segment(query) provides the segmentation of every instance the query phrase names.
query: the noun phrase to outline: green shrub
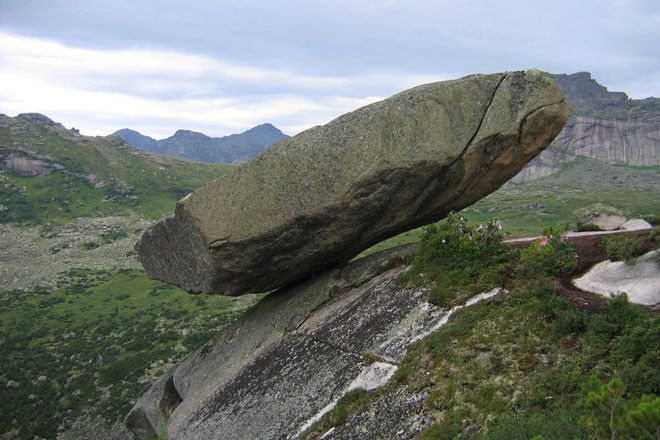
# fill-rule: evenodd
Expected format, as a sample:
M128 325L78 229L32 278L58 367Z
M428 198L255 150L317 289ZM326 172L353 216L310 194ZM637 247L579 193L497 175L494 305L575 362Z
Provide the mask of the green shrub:
M613 261L624 261L629 264L634 264L635 258L643 253L646 247L641 237L635 236L626 236L620 235L618 236L608 237L603 240L603 245L609 258Z
M585 223L577 222L576 227L576 231L578 232L597 231L601 231L601 229L598 225L590 223Z
M619 378L614 378L605 384L593 376L585 385L583 403L587 414L582 419L582 423L592 432L592 438L600 438L655 439L660 438L660 397L647 395L637 398L628 396L625 383Z
M417 284L433 284L430 296L430 302L443 307L449 307L463 302L471 296L490 289L504 283L506 274L511 265L515 252L502 242L502 234L496 221L492 220L487 225L468 226L466 218L456 214L451 214L441 224L428 226L422 234L418 252L413 261L413 265L409 278Z
M523 250L520 259L518 270L519 274L523 277L554 276L568 275L576 270L578 266L578 262L574 247L571 243L563 238L561 229L555 228L549 228L544 231L544 237Z
M660 438L660 396L643 395L642 398L628 404L624 412L621 423L621 433L624 438L645 439L656 439Z
M104 244L109 244L127 237L129 234L128 230L124 228L119 228L100 235L101 242Z
M660 225L660 215L645 215L641 217L649 223L654 226Z
M575 209L574 214L578 223L582 223L586 224L595 217L599 215L623 215L623 213L620 209L607 205L600 203L596 203L576 210Z
M572 409L564 408L555 411L549 410L542 413L524 414L513 415L509 414L498 417L486 435L481 437L490 440L501 440L556 439L577 439L586 437L585 428L578 423L578 417Z

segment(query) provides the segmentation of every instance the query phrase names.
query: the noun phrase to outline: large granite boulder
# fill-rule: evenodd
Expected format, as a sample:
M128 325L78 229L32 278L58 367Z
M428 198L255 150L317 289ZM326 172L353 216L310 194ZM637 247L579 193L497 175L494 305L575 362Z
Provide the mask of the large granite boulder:
M266 291L286 285L345 262L364 249L388 237L443 218L448 212L466 207L500 187L551 142L567 121L570 109L557 85L548 77L536 71L471 76L419 86L344 115L323 126L314 127L270 148L263 154L187 196L178 203L174 214L151 227L136 245L140 261L151 276L192 291L232 295Z

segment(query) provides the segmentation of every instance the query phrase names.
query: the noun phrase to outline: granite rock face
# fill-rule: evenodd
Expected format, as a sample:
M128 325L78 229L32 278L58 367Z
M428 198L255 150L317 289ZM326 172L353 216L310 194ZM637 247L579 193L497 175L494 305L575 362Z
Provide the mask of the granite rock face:
M254 308L199 349L192 353L152 385L151 389L140 398L125 420L128 427L139 439L151 438L166 429L171 440L252 439L275 439L294 438L333 408L341 397L355 388L370 390L384 385L396 371L408 346L444 325L456 308L449 311L428 303L429 288L402 288L397 281L407 270L407 259L416 249L415 245L405 245L357 260L340 269L333 269L294 286L281 289L269 295ZM466 306L496 295L500 289L471 298ZM392 438L395 431L382 438Z
M464 208L500 187L551 142L567 121L570 109L557 85L547 75L534 71L472 76L419 86L344 115L323 126L313 128L280 143L254 159L187 196L178 203L174 214L151 227L136 245L140 261L151 276L182 287L189 291L234 295L266 291L290 284L345 262L364 249L391 236L443 218L448 212Z

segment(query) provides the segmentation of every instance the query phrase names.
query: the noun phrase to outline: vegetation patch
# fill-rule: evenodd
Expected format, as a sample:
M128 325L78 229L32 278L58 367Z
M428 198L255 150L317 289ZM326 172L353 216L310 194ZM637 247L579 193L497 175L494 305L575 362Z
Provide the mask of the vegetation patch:
M612 237L608 237L603 240L603 245L607 253L609 259L613 261L624 261L628 264L634 264L636 257L649 250L649 248L641 236L614 236Z
M585 224L594 217L601 215L617 215L621 216L625 214L620 210L620 209L600 203L596 203L576 210L574 213L577 220L578 224Z
M531 277L564 276L569 275L577 269L578 265L578 259L572 244L563 237L563 231L558 228L548 228L543 232L544 236L541 239L533 243L521 252L517 269L520 277Z
M0 401L0 433L14 432L14 439L54 438L84 414L94 417L100 416L110 424L126 415L133 402L164 370L209 339L220 329L232 321L254 302L244 298L239 301L223 296L194 296L170 285L149 279L142 270L103 271L82 269L73 269L61 275L57 290L0 291L0 355L3 364L0 380L3 397Z
M456 214L451 214L444 222L426 227L420 239L419 252L413 260L412 268L408 276L409 283L416 285L431 284L430 302L437 305L447 308L464 303L467 299L475 294L486 291L503 284L513 260L515 251L502 243L501 229L496 221L491 221L484 226L468 226L466 217Z

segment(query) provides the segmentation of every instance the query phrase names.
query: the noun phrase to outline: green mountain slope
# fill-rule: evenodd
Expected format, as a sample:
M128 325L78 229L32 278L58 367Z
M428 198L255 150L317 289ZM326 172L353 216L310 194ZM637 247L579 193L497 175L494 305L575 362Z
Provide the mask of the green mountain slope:
M135 212L150 218L156 218L172 210L176 201L189 192L227 171L232 166L221 164L204 164L147 153L129 145L118 137L83 137L74 130L69 130L39 114L23 114L13 118L0 115L0 205L0 222L43 222L62 223L85 215Z

